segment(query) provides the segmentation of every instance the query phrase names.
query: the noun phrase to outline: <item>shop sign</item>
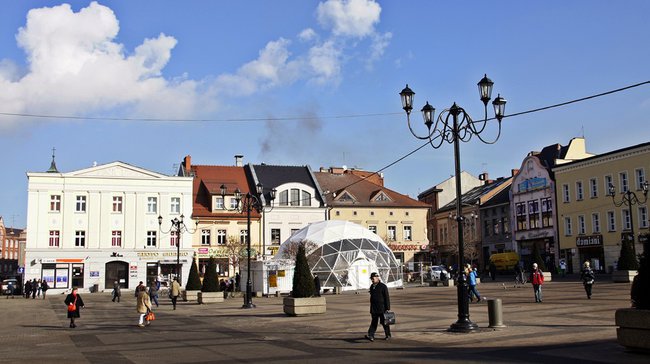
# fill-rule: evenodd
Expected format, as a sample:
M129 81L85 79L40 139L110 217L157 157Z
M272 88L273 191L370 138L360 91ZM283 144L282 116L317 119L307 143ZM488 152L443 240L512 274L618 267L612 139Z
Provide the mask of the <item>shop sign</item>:
M130 267L130 275L129 273L130 278L137 278L138 276L138 269L137 265L135 265L131 264Z
M603 246L603 240L602 235L592 235L588 236L582 236L576 237L576 246L579 247Z
M98 271L90 271L89 274L90 277L98 277L100 276L100 272Z
M389 248L394 251L413 251L420 250L420 246L419 245L411 244L388 244Z
M212 257L219 258L225 258L230 256L229 252L228 254L228 249L224 247L213 247L209 248L199 248L198 251L198 257L201 258L208 258Z
M155 260L160 258L163 257L176 257L178 253L176 252L157 252L147 251L145 252L138 252L136 253L139 258L144 259L151 259ZM180 256L184 257L189 255L190 254L186 251L182 251L184 252L180 252Z

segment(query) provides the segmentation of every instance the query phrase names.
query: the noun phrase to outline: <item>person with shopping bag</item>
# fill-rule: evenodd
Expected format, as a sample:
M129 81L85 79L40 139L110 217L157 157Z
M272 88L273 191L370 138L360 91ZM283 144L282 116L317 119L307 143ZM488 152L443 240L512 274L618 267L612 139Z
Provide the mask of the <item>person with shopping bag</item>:
M153 318L148 314L152 312L150 298L146 286L143 285L138 287L137 298L137 312L140 313L138 327L144 327L150 324L151 322L150 318Z
M84 303L81 297L77 292L77 287L73 287L71 293L67 295L64 301L66 305L67 309L67 316L70 320L70 328L76 328L75 319L80 317L80 308L84 307Z

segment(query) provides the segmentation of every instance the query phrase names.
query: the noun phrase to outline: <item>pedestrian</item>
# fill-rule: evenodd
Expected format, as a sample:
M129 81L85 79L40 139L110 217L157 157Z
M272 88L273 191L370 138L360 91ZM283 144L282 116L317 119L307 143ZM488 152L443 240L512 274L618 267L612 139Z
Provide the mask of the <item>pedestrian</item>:
M319 276L316 274L314 274L314 289L315 289L314 293L315 297L319 297L322 295L320 294L321 288L321 284Z
M118 304L120 302L121 294L121 287L118 281L114 281L114 285L112 293L112 302L114 302L117 300Z
M37 288L38 286L37 293L37 297L39 297L40 298L42 290L42 283L40 278L37 282Z
M159 293L158 283L154 280L152 280L150 285L149 290L150 301L156 304L156 307L159 307L158 300L158 291Z
M476 287L477 285L477 273L476 269L472 269L468 263L466 266L466 272L468 279L469 288L468 293L469 302L473 302L473 296L476 296L478 304L483 298L483 300L487 299L485 297L481 298L481 296Z
M35 277L32 282L32 299L35 299L36 297L37 292L40 290L40 285L37 281Z
M10 293L7 295L6 299L10 299L9 298L9 294L13 300L14 298L14 293L15 289L13 281L9 281L8 285L8 289Z
M49 286L46 280L44 278L41 282L41 288L43 299L44 301L46 297L46 293L49 288Z
M495 281L497 272L497 270L496 266L492 261L489 265L489 270L492 281Z
M372 281L370 288L370 305L371 323L368 329L368 332L365 338L370 341L374 341L374 336L377 329L378 320L381 324L385 333L385 341L391 338L390 326L385 324L384 313L390 310L390 300L387 286L381 282L378 273L372 272L370 278Z
M143 281L140 281L138 285L135 289L134 292L134 297L137 298L140 291L141 287L145 287L143 283Z
M237 291L240 291L240 280L241 278L239 272L237 272L235 276L235 287Z
M581 278L583 282L584 288L586 292L588 299L591 299L592 293L592 287L594 283L595 279L595 272L591 269L589 261L585 261L583 267L581 274Z
M70 328L76 328L75 319L80 317L80 308L85 306L81 297L77 292L77 287L72 287L72 292L66 296L64 302L66 305L68 311L67 316L70 320Z
M223 292L223 298L226 299L227 299L228 292L227 291L227 284L224 279L220 279L219 286L220 290Z
M173 308L173 310L176 310L176 306L178 297L180 294L181 289L180 285L177 280L177 278L174 278L172 283L171 286L171 297Z
M29 298L29 297L31 294L32 287L31 285L31 281L27 279L24 285L24 291L26 292L23 292L25 298Z
M537 263L533 263L532 268L533 268L532 272L530 276L530 280L534 288L535 300L536 303L542 303L542 287L544 280L544 276L542 271L538 267Z
M137 312L140 313L138 326L143 327L150 324L150 320L145 320L145 316L152 311L151 308L150 294L147 291L147 287L143 285L138 287L137 306Z
M565 259L561 259L559 263L560 267L560 272L562 277L565 277L567 268L566 260Z

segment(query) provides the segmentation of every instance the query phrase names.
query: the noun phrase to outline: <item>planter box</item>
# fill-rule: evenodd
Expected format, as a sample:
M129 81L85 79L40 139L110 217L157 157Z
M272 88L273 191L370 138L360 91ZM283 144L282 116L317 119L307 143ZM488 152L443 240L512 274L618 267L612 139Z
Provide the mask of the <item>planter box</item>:
M326 298L324 297L296 298L292 297L285 297L283 300L283 305L284 313L290 316L297 316L319 314L324 314L326 311Z
M186 290L181 292L181 296L184 302L185 301L190 301L192 302L197 301L198 297L198 292L199 294L200 290Z
M636 275L637 275L637 271L635 270L624 270L620 271L614 271L612 275L612 281L616 283L631 283Z
M199 291L198 294L197 300L199 304L207 304L223 302L224 301L223 292L203 292Z
M615 319L617 327L617 339L619 344L625 347L629 350L636 351L650 352L650 310L644 310L629 308L616 310Z
M551 272L543 272L544 280L545 283L548 282L552 281L552 276Z

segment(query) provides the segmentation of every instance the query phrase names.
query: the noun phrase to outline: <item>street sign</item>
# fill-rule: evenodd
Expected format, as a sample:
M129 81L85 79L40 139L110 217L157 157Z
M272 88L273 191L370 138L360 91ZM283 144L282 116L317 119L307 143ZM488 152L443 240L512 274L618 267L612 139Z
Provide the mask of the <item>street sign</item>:
M19 274L23 274L24 272L24 268L25 267L19 266L17 270L17 271Z

